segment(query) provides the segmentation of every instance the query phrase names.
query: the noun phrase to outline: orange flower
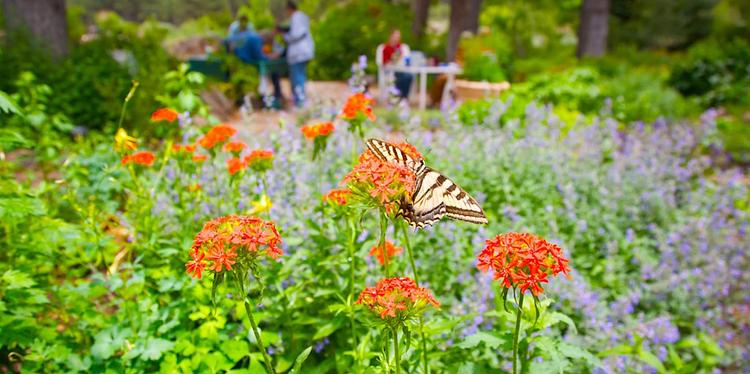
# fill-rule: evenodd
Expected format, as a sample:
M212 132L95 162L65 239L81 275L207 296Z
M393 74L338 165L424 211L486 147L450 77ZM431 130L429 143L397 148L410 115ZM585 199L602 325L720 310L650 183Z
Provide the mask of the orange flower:
M155 160L155 156L151 152L147 151L140 151L129 155L125 155L121 160L122 165L125 165L129 163L132 163L143 166L151 166Z
M353 120L358 118L362 115L372 121L376 120L372 108L373 100L362 93L355 93L348 98L339 116L341 118L347 120Z
M260 172L265 171L271 169L273 164L274 154L272 150L257 149L252 151L246 156L245 156L244 160L248 167L256 171Z
M154 122L162 121L173 122L178 119L178 114L175 110L167 108L160 108L153 112L151 116L151 121Z
M188 273L194 278L201 279L203 270L206 266L206 262L204 261L205 253L200 251L191 251L192 260L186 263L186 269Z
M338 205L346 205L348 196L351 194L351 191L347 189L333 189L328 192L323 196L322 200L331 202Z
M391 242L386 240L383 246L373 246L370 251L370 256L375 256L380 264L383 265L385 264L385 260L387 256L389 262L392 257L399 254L403 251L401 247L397 247Z
M376 205L381 205L389 212L402 197L412 195L416 184L416 175L409 169L401 164L383 161L376 157L371 151L367 150L360 155L358 164L353 167L352 171L343 178L342 183L347 185L352 192L360 192L357 196L362 197ZM370 196L368 198L362 195Z
M224 124L220 124L222 125L217 125L212 128L203 136L198 140L198 144L199 144L206 149L212 149L216 144L221 143L226 141L237 133L237 131L234 127Z
M241 159L237 157L232 157L234 158L231 158L226 161L228 169L229 175L233 175L244 169L246 165Z
M335 128L333 122L321 122L323 123L311 124L302 126L300 129L303 134L307 139L312 140L318 137L327 136L333 132Z
M364 305L383 319L389 318L394 318L398 321L402 321L422 312L429 305L436 307L440 305L427 288L418 287L415 281L408 277L394 277L380 280L375 287L369 287L362 291L356 303Z
M185 153L190 154L194 152L195 152L196 148L197 148L195 144L188 144L182 145L178 144L174 144L173 143L172 148L173 153Z
M238 141L231 141L233 142L229 142L224 145L224 151L230 152L237 153L241 152L243 149L247 147L247 146L244 142Z
M195 237L190 252L191 261L186 262L186 270L192 277L200 279L203 271L206 267L213 272L231 271L238 261L246 268L254 263L259 255L264 254L275 260L282 255L281 244L281 238L273 222L263 220L253 216L239 216L231 215L214 219L206 223L203 228Z
M237 262L234 259L238 256L234 251L234 247L233 247L226 251L224 249L224 242L218 242L215 246L211 247L207 260L214 262L209 269L215 272L221 272L223 267L228 271L232 270L231 266Z
M494 279L501 280L502 287L509 288L518 287L523 294L529 288L535 297L544 292L540 284L548 282L548 276L553 276L560 273L567 274L570 270L567 265L568 261L564 256L560 247L532 234L511 232L506 234L499 235L492 239L486 241L486 246L477 257L477 268L485 273L491 269L494 273Z
M208 156L203 154L197 154L192 157L192 161L199 163L201 163L207 160Z

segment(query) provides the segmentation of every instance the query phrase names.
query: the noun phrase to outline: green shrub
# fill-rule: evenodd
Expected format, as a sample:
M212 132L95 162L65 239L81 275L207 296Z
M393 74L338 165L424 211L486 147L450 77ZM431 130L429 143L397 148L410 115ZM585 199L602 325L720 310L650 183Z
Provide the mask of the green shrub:
M407 4L393 4L375 0L349 1L331 8L320 21L312 24L312 33L315 40L315 59L310 63L309 72L312 79L327 80L344 80L349 76L352 62L356 61L359 55L364 53L373 61L378 44L385 43L392 30L397 29L401 30L403 42L410 45L413 49L417 49L410 35L412 17Z
M463 76L467 79L477 81L482 81L499 82L507 80L512 72L512 48L510 42L501 34L488 33L468 38L461 39L460 48L463 53L464 63L464 69Z
M669 83L685 96L699 96L702 102L710 106L743 102L748 99L747 93L750 82L750 44L740 39L736 39L728 43L708 42L697 45L690 50L687 59L674 68L669 79Z

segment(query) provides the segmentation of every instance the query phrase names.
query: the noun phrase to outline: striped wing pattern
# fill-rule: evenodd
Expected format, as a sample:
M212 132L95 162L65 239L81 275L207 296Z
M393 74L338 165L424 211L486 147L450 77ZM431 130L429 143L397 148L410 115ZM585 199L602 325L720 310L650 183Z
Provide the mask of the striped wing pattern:
M368 148L380 159L387 162L395 162L409 167L417 176L417 185L410 201L401 201L399 214L413 227L422 228L433 224L446 215L450 218L477 224L486 224L488 221L482 209L474 198L451 180L438 172L426 167L423 160L416 160L407 155L397 147L389 143L375 139L368 139L367 144Z
M426 167L423 159L414 159L399 148L387 142L376 139L368 139L366 143L369 150L370 150L380 159L387 162L397 163L407 167L416 174L419 175L424 172Z

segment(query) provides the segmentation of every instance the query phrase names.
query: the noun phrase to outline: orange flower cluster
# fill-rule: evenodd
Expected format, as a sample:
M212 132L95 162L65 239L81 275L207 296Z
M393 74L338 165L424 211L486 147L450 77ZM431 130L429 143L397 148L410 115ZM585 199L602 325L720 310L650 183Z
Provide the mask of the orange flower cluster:
M380 264L383 265L385 264L385 259L387 258L389 262L392 257L401 253L403 249L395 246L392 242L386 240L383 246L373 246L370 251L370 256L375 256Z
M245 158L245 163L249 168L254 170L258 172L263 172L272 168L273 166L273 151L269 149L255 149L251 152Z
M228 171L230 175L233 175L243 170L246 166L245 162L244 162L239 158L237 157L233 157L226 160Z
M201 163L207 160L208 156L203 154L197 154L192 157L192 161L196 162L197 163Z
M244 142L238 141L231 141L233 142L229 142L224 145L224 151L229 152L238 153L242 151L243 149L247 147L247 146Z
M175 153L185 153L190 154L194 153L197 148L198 147L194 144L187 144L183 145L177 144L173 144L172 147L172 152Z
M388 317L401 319L401 317L410 317L417 313L419 313L430 304L436 307L440 305L427 288L418 287L415 281L408 277L395 277L383 279L377 283L376 287L369 287L362 291L356 303L364 305L384 319Z
M351 193L351 191L347 189L333 189L328 192L323 196L322 200L331 202L338 205L342 205L342 206L347 204L347 200Z
M130 155L126 155L122 157L121 162L122 165L127 165L128 163L132 163L143 166L151 166L155 160L154 154L148 151L140 151Z
M307 139L312 140L316 139L316 138L330 135L335 129L333 122L323 122L321 123L304 125L300 129L302 133Z
M153 112L150 118L152 122L165 121L169 122L173 122L178 119L178 114L175 110L168 108L160 108Z
M529 288L534 296L538 296L544 291L540 284L548 282L548 276L556 275L560 273L567 274L570 270L567 265L568 261L564 256L560 247L532 234L511 232L506 234L499 235L492 239L486 241L486 246L478 256L478 269L484 272L492 269L494 273L494 279L502 279L501 284L506 288L513 288L518 287L523 294Z
M198 139L198 143L205 149L210 149L218 144L226 141L237 133L237 130L233 127L229 125L221 124L222 125L217 125L210 129L205 135Z
M231 271L233 266L238 262L245 264L254 261L260 254L265 254L275 260L282 255L281 245L281 238L273 222L263 220L253 216L242 216L230 215L212 220L206 223L203 228L195 237L190 252L191 260L186 263L186 271L194 278L200 279L205 267L214 272Z
M416 160L420 160L424 158L422 154L412 145L406 142L399 142L401 143L393 144L397 147L409 156L410 156Z
M353 120L358 118L360 114L372 121L376 120L372 108L373 100L364 94L362 93L355 93L348 98L339 116L341 118L347 120Z
M352 171L343 178L342 183L347 184L352 192L361 191L365 192L379 204L384 206L389 212L394 203L398 202L405 194L412 195L416 184L416 175L406 167L397 163L385 162L376 157L371 151L368 150L360 155L358 163L354 166Z

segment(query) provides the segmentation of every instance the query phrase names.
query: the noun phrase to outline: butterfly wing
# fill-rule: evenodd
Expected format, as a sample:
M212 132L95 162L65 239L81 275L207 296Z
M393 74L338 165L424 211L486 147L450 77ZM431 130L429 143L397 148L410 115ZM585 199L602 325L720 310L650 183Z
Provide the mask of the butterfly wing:
M419 180L412 198L412 203L402 208L402 214L409 224L420 228L434 223L446 215L450 218L477 224L486 224L488 221L482 209L473 197L469 195L453 181L436 171L427 168Z
M416 159L410 156L399 148L392 144L378 139L368 139L366 142L367 148L371 151L382 161L396 163L406 167L419 176L424 171L426 167L423 159Z

